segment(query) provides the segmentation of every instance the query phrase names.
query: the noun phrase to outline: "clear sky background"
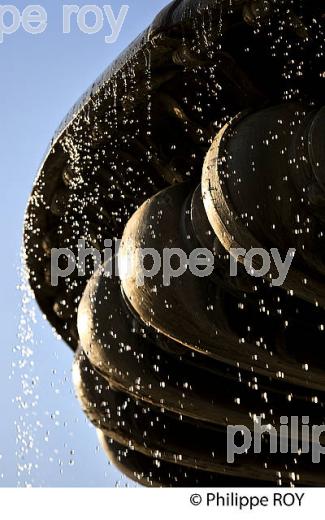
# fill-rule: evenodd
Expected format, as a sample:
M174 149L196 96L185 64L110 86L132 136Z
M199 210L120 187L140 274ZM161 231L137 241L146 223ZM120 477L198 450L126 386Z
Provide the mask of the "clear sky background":
M0 293L1 304L0 311L1 334L0 359L0 486L103 486L126 485L127 481L109 464L98 445L95 430L84 417L75 398L71 380L72 354L63 342L55 338L50 327L37 310L35 315L36 323L32 323L29 313L22 313L22 292L17 289L20 284L20 253L24 212L36 173L49 143L57 127L73 104L103 70L152 20L168 0L96 0L96 6L111 5L116 15L123 3L131 6L117 42L113 44L105 44L104 37L110 33L107 20L101 32L93 35L83 34L73 22L70 35L62 35L62 5L75 3L81 6L95 2L48 0L35 1L9 0L9 4L14 5L21 11L31 3L42 5L48 13L48 27L42 35L30 35L21 30L6 37L0 47L1 80L0 85L0 232L1 242L0 265L1 278Z

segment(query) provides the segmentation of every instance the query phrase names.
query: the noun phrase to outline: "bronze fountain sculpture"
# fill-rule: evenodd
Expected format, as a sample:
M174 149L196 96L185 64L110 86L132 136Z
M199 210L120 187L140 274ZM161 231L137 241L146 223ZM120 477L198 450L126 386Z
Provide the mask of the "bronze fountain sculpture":
M269 438L265 434L260 453L247 453L230 465L226 459L227 425L243 425L252 430L256 416L263 416L265 422L279 427L281 416L309 417L311 424L323 425L325 418L325 284L324 225L325 217L325 153L321 143L325 133L325 8L319 0L175 0L163 10L153 23L103 75L74 108L53 141L36 180L26 215L25 244L29 277L37 302L51 324L75 353L74 382L83 410L97 428L103 447L112 461L129 477L147 486L219 486L322 485L324 462L315 465L302 449L297 454L269 453ZM195 277L189 271L166 287L160 273L137 285L138 262L127 276L105 276L101 267L95 271L91 258L83 278L74 273L51 285L51 249L68 248L76 254L80 237L98 251L104 250L104 240L122 238L119 256L143 246L162 252L166 246L189 252L198 247L208 247L214 254L214 270L208 278ZM238 277L229 277L229 254L232 249L277 248L283 258L290 247L297 251L283 287L274 286L275 266L262 278L251 277L245 271L238 256Z

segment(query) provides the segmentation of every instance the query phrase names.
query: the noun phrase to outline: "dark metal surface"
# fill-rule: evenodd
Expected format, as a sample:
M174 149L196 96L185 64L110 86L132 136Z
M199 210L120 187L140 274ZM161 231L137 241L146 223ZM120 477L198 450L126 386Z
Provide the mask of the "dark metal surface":
M324 10L321 1L259 0L244 1L173 1L156 19L150 28L110 67L72 111L54 139L37 178L27 212L25 230L26 257L31 284L42 311L75 352L74 381L83 408L100 433L101 442L108 455L127 475L145 485L223 485L324 484L323 464L314 466L306 455L267 455L267 442L258 456L248 455L235 465L225 463L226 426L239 423L252 429L255 415L264 414L265 420L278 427L282 415L310 416L311 423L323 425L325 396L323 245L324 202L323 151L325 88L324 55ZM133 246L155 247L160 253L167 244L189 251L198 244L214 249L215 271L206 281L188 275L165 288L159 275L140 288L135 283L138 265L130 279L104 278L101 268L92 276L92 264L83 278L73 274L54 287L50 284L50 256L52 247L68 247L76 254L78 238L102 252L105 239L122 238ZM294 245L298 249L297 262L284 288L271 288L268 280L251 280L239 265L239 278L229 279L227 268L230 246L257 246L279 248L282 252ZM205 158L202 200L199 188ZM252 164L260 176L252 176Z
M321 2L269 2L271 11L261 28L248 24L242 8L251 2L206 1L199 2L173 2L144 34L108 69L73 109L60 128L40 169L27 210L25 230L25 245L31 284L41 309L69 345L76 349L78 341L76 326L76 311L86 280L68 279L55 290L49 284L49 251L51 247L76 247L77 239L83 237L102 250L104 238L120 237L130 215L145 199L169 184L200 176L203 160L215 131L240 111L267 103L290 99L305 100L309 103L322 103L324 98L322 56L324 41L321 37L323 19L320 15ZM308 38L296 28L288 14L288 5L296 17L302 14L309 28ZM149 124L147 107L149 97L152 111ZM287 53L288 41L292 48Z

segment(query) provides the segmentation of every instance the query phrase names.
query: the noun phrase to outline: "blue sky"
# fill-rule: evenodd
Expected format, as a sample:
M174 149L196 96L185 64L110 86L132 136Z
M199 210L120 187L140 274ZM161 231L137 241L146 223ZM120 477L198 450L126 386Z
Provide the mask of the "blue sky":
M104 37L110 32L107 20L102 31L92 35L83 34L73 22L70 34L62 34L62 4L75 3L83 7L87 2L63 2L56 0L40 0L39 4L47 11L48 25L43 34L29 35L21 28L16 33L6 36L0 47L1 78L0 87L0 151L1 163L0 186L1 205L0 234L2 241L2 249L0 257L1 291L0 407L1 411L0 436L0 486L103 486L126 485L126 481L108 462L98 446L95 431L84 417L75 398L71 382L72 355L63 342L55 338L49 326L37 310L35 323L21 323L24 334L31 328L32 338L22 343L18 336L19 323L27 317L22 312L22 292L16 288L21 283L19 273L23 218L29 194L39 165L56 128L74 103L102 71L152 20L156 13L169 2L165 0L96 1L96 6L111 5L116 15L124 2L130 7L118 39L115 44L105 44ZM32 2L16 1L9 2L21 11Z

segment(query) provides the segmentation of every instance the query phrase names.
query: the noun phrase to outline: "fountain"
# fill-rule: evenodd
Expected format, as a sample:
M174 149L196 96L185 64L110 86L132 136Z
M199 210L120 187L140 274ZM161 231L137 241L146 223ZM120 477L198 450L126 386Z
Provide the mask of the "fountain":
M240 425L253 432L258 417L278 430L283 417L309 417L311 426L325 423L325 358L323 348L325 330L324 241L325 195L323 137L325 95L324 38L325 11L319 0L175 0L158 15L152 25L110 66L73 109L54 138L37 177L29 203L25 225L25 247L30 284L41 309L57 332L75 353L73 380L83 409L96 428L103 447L111 460L128 476L146 486L210 486L324 485L324 463L312 464L311 449L270 455L270 435L263 435L260 452L242 454L233 465L227 461L227 426ZM154 248L161 256L165 248L176 248L189 253L197 248L208 248L213 254L213 268L208 277L195 276L188 271L166 286L161 272L147 278L141 286L135 282L141 267L136 253L139 248ZM54 248L68 249L76 256L80 238L90 247L102 253L106 240L120 240L119 261L131 255L134 260L131 271L114 277L105 275L114 268L105 264L94 271L94 259L89 257L83 277L72 271L55 286L51 282L51 254ZM252 250L277 251L283 260L288 250L296 251L285 280L277 287L277 265L272 261L263 276L252 276L244 268L244 254L238 254L237 277L229 276L229 262L234 250ZM263 267L256 255L252 266L256 275Z

